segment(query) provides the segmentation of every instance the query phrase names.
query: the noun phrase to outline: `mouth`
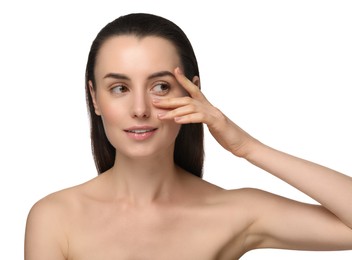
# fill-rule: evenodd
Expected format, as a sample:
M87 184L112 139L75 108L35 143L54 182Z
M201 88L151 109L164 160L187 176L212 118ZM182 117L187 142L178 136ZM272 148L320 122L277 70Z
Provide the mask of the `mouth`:
M137 126L128 127L130 128L126 128L123 130L127 133L134 134L144 134L156 131L158 128L152 126L144 125L135 125Z
M147 140L153 136L157 130L157 128L155 128L147 126L135 126L137 127L132 127L124 130L129 138L136 141L143 141Z
M131 129L123 130L128 133L140 134L144 134L146 133L155 131L158 128L153 128L149 129Z

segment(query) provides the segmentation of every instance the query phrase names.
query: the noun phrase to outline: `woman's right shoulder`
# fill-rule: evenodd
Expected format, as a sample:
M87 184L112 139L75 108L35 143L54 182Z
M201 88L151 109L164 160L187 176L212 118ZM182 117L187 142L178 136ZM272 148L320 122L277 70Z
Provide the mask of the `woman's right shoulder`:
M69 208L74 207L74 204L77 199L79 193L78 190L80 189L76 186L57 191L47 195L34 203L29 212L28 218L37 218L41 216L46 216L46 219L54 219L59 217L63 214L69 210Z
M72 222L83 207L85 199L88 182L82 184L64 189L51 193L35 202L29 211L26 222L25 241L25 254L28 259L38 259L39 255L45 257L39 259L48 259L49 256L59 256L66 255L68 249L67 246L67 236ZM54 259L62 259L58 257Z
M91 185L94 179L85 183L59 190L49 194L35 202L31 208L29 212L29 217L33 216L44 216L48 219L57 218L63 218L67 217L67 213L69 212L73 213L78 209L84 204L85 197L87 197L87 186Z

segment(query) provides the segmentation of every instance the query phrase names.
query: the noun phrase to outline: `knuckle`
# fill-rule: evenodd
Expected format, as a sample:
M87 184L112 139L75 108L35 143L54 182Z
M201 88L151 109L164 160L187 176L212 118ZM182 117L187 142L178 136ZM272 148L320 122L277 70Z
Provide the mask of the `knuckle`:
M206 117L206 115L202 113L200 115L200 119L203 123L205 121Z
M192 110L192 111L196 111L197 110L197 106L194 104L190 104L190 106Z
M192 99L191 97L187 96L183 99L185 99L186 103L191 103Z

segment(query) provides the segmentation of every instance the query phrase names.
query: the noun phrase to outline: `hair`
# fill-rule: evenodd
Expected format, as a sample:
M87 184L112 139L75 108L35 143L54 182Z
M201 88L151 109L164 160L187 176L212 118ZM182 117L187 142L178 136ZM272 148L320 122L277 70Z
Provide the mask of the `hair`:
M92 44L90 50L86 67L85 82L87 107L90 120L91 141L92 151L98 174L102 173L109 169L113 166L115 161L116 149L112 146L107 137L104 129L101 117L95 114L92 98L89 89L89 82L91 80L94 90L96 87L94 72L97 55L101 47L106 40L119 35L132 35L141 38L149 36L154 36L163 38L169 41L175 46L180 58L183 70L186 77L191 80L195 76L199 76L199 72L197 60L191 44L185 33L174 23L162 17L155 15L143 13L133 13L127 15L121 16L108 24L100 30ZM204 156L204 136L202 123L182 124L175 141L174 154L174 160L175 164L196 176L202 177Z

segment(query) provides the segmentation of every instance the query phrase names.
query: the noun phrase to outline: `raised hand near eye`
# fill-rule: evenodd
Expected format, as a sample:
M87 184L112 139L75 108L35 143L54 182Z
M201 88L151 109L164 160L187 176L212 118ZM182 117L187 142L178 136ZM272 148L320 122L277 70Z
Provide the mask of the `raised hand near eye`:
M206 124L213 137L227 150L240 157L244 157L248 151L248 144L254 139L229 119L218 109L211 104L196 85L186 78L179 68L176 68L174 72L176 78L179 83L189 94L188 96L173 98L166 98L154 100L153 103L156 107L169 110L169 111L158 115L160 120L175 120L178 124L198 123L202 123Z

